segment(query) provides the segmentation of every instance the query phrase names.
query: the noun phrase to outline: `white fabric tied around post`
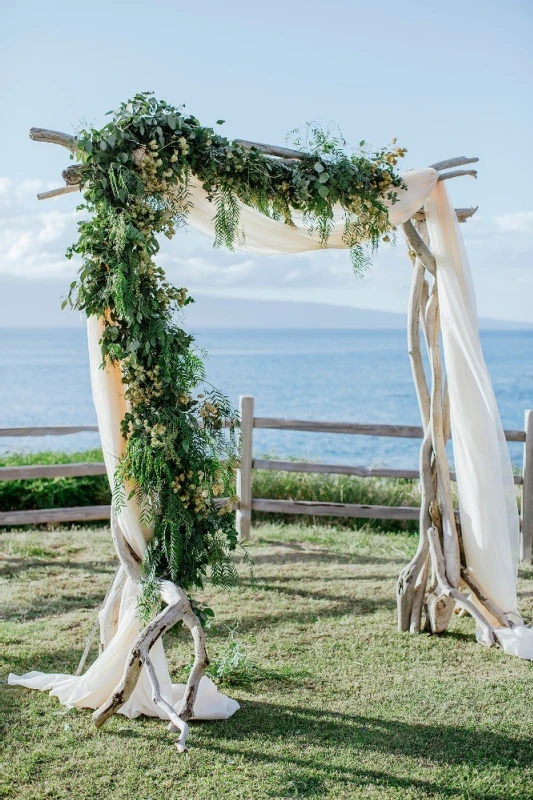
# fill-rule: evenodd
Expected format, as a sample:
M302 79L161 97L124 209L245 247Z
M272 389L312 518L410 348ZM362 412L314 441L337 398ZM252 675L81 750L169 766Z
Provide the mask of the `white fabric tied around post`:
M454 209L444 184L438 182L425 204L426 222L437 267L443 348L448 382L453 450L460 505L460 518L467 565L473 576L489 598L517 623L513 628L500 628L495 618L491 619L497 638L506 653L527 659L533 659L533 630L524 626L518 614L516 589L520 531L512 466L492 385L480 343L475 296L468 260Z
M454 210L444 185L438 182L438 171L428 168L402 174L407 190L399 193L399 202L389 205L389 217L394 226L406 221L424 206L429 233L437 264L443 345L450 397L452 434L463 537L468 567L488 596L507 613L513 614L518 625L495 632L506 653L533 660L533 631L522 624L517 612L516 585L519 532L512 468L493 391L480 344L473 287L468 262ZM137 613L138 587L128 579L123 587L117 632L98 659L83 676L31 672L22 676L9 675L9 683L52 692L64 705L97 708L108 698L121 677L128 654L141 628ZM101 322L91 317L88 327L92 390L110 485L124 446L119 424L127 408L118 367L100 370L101 356L99 345ZM310 234L302 224L293 227L267 217L249 207L241 206L241 225L245 235L241 249L262 254L297 253L321 248L318 232ZM238 703L220 694L214 684L203 676L194 709L195 719L228 718L239 708ZM214 239L213 206L198 180L192 177L189 225ZM133 550L141 557L152 532L141 524L138 507L133 497L119 514L120 527ZM135 690L120 712L131 718L143 714L161 717L165 714L154 701L144 668ZM161 640L152 648L152 658L164 699L177 707L185 686L171 684ZM343 241L344 223L341 208L328 242L328 248L347 248Z
M121 679L130 650L143 628L138 615L139 587L128 577L122 590L117 631L100 656L83 675L49 674L34 671L22 676L9 675L9 683L48 691L66 706L96 709L103 705L115 689ZM112 487L114 482L114 472L123 451L125 443L120 432L120 423L127 409L119 366L100 369L102 358L99 342L104 324L92 316L88 321L88 340L92 390L107 473ZM215 684L205 675L201 680L194 708L194 719L226 719L239 709L238 702L218 692ZM117 514L120 527L126 539L136 554L141 558L152 533L151 529L142 525L138 505L134 497L126 500L125 507ZM141 714L166 718L164 711L153 701L151 685L144 666L131 697L117 712L133 719ZM149 653L160 685L161 696L177 710L184 695L185 684L172 684L164 652L162 639L158 639Z

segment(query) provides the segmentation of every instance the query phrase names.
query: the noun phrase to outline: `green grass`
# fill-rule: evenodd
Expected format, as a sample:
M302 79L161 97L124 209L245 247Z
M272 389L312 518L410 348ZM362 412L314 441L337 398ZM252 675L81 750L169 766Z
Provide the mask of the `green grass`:
M213 671L223 690L239 700L242 708L231 720L192 724L189 753L179 757L164 723L156 719L115 717L99 732L91 724L90 711L68 711L48 695L2 684L3 760L2 794L8 798L68 800L189 798L193 800L292 798L502 798L530 798L533 781L533 714L530 701L531 664L476 645L471 619L456 617L448 634L438 637L400 635L396 632L394 595L395 577L414 549L415 538L405 533L377 534L365 527L355 531L337 527L264 524L255 527L251 544L257 584L253 589L247 569L241 565L242 587L228 594L208 589L200 597L216 611L216 628L208 632ZM8 531L0 534L2 623L0 628L1 676L33 670L74 672L86 637L115 566L108 529L57 531ZM174 680L182 679L191 660L190 641L179 629L168 636L165 644ZM522 612L533 613L533 571L529 567L521 572L520 592Z

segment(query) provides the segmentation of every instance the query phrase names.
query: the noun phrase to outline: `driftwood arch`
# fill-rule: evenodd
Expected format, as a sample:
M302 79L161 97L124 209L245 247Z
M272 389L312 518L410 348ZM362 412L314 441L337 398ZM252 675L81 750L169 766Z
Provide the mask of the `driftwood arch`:
M504 612L489 599L468 571L462 544L460 524L455 517L450 476L445 447L450 435L450 409L445 375L439 347L439 279L435 257L431 251L423 210L401 225L413 266L408 315L408 343L409 355L424 432L419 458L421 499L419 544L416 554L399 576L397 590L398 622L400 631L441 633L448 627L455 605L461 607L475 619L487 642L495 645L494 620L502 627L511 627L512 623ZM183 752L199 683L208 662L203 631L182 588L165 580L162 585L161 597L167 607L142 632L130 653L121 682L105 703L94 714L95 725L100 726L124 704L133 691L143 665L147 668L155 701L169 714L171 730L180 732L177 747ZM150 649L160 636L180 620L189 628L195 644L195 661L180 710L176 712L161 697L158 683L150 659ZM123 536L116 518L112 518L111 528L120 566L100 613L100 646L105 649L116 629L118 613L117 600L126 575L136 582L140 579L139 560ZM476 169L460 168L477 162L478 158L458 157L438 162L430 166L439 172L440 181L462 176L476 177ZM30 132L31 140L61 145L76 154L76 138L67 134L33 127ZM246 149L254 148L273 159L292 160L301 158L300 151L237 139L235 143ZM80 190L80 165L74 164L63 170L64 186L38 195L40 200ZM459 222L464 222L476 212L477 207L455 209ZM425 344L429 361L429 382L424 369L422 339ZM443 515L451 522L443 531Z

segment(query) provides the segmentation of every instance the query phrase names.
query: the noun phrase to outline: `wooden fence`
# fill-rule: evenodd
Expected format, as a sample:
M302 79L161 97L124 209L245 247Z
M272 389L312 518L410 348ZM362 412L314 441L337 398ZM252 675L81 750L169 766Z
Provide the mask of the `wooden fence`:
M237 475L237 491L240 501L237 511L237 528L242 539L249 537L253 511L298 515L351 517L355 518L409 520L419 519L419 508L406 506L385 506L256 498L252 494L252 470L276 470L290 472L354 475L360 477L419 478L418 470L395 469L253 458L253 429L270 429L371 436L421 439L423 435L423 429L417 426L366 424L347 422L328 422L260 417L254 417L254 397L247 395L240 398L240 411L242 442L241 460ZM525 413L524 430L505 430L506 441L524 443L522 475L515 475L515 483L522 486L522 558L530 561L533 541L533 411L529 410ZM0 512L0 526L102 520L110 517L110 505L23 511ZM76 464L36 465L0 468L0 480L20 480L36 478L74 477L105 474L104 463L74 463ZM0 428L0 437L59 435L98 430L97 426L42 427L40 428Z

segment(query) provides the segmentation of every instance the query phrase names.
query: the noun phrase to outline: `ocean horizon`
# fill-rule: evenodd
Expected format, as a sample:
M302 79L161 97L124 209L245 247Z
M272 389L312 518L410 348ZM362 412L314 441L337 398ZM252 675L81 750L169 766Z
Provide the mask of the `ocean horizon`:
M206 351L207 380L228 395L236 408L240 394L255 395L255 415L278 417L368 423L419 425L420 421L408 357L405 331L390 329L329 329L203 328L195 332L198 346ZM12 427L97 424L91 394L85 329L81 328L0 328L0 428ZM409 440L286 431L254 431L254 453L369 466L417 468L419 440ZM491 375L504 427L522 429L525 409L533 407L533 330L482 330L481 339L486 360ZM99 446L98 434L88 432L58 437L15 437L0 439L0 452L77 451ZM512 461L519 466L522 459L522 445L510 443Z

